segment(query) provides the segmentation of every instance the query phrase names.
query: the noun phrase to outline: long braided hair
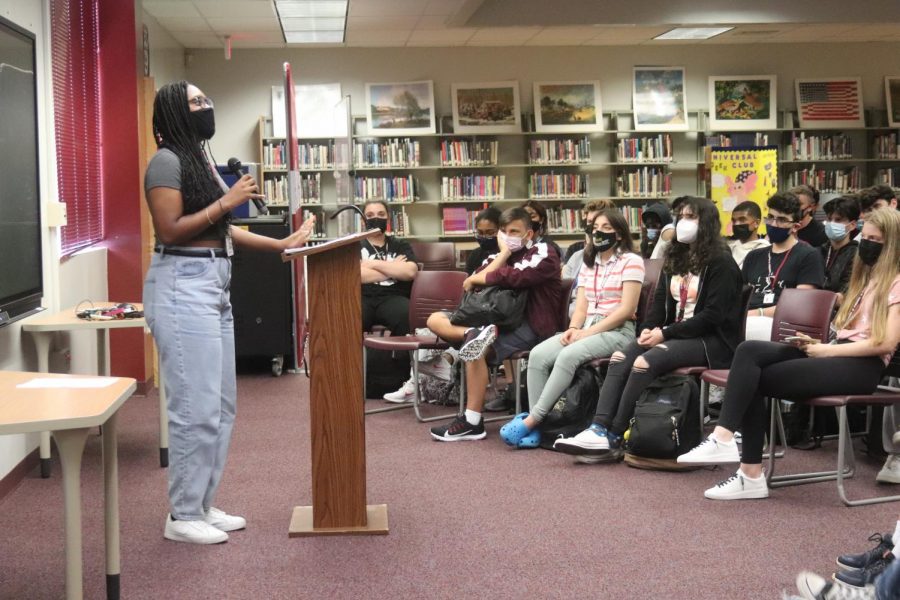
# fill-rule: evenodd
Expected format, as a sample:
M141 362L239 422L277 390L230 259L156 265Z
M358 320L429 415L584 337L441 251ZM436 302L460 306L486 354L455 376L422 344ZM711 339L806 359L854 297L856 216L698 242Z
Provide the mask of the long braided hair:
M154 100L153 131L158 148L165 148L175 153L179 160L181 172L181 188L184 214L196 213L213 203L225 193L213 174L204 151L204 141L196 132L191 122L187 93L188 82L183 80L162 86L158 91ZM230 221L230 212L219 223L220 231L224 231Z

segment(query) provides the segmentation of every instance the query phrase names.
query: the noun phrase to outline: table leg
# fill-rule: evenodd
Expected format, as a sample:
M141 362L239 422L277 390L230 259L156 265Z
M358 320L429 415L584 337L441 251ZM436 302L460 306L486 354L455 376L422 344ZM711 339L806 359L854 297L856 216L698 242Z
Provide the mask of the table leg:
M49 359L50 347L53 335L52 332L32 332L36 348L38 363L38 371L44 373L49 372ZM40 432L40 472L42 478L49 478L51 473L51 466L50 462L51 456L50 432Z
M103 426L103 435L102 439L105 506L104 518L105 522L106 568L107 600L120 600L120 558L118 480L117 455L117 414L113 414Z
M81 600L83 596L82 567L82 535L80 473L82 456L88 433L88 428L55 431L54 435L59 453L62 473L65 511L66 563L66 600Z
M159 380L159 446L160 468L167 468L169 463L168 454L169 443L168 430L167 401L165 390L165 382L161 366L158 366Z
M107 358L107 353L109 330L110 329L104 328L97 330L97 372L99 376L109 377L110 373L109 362Z

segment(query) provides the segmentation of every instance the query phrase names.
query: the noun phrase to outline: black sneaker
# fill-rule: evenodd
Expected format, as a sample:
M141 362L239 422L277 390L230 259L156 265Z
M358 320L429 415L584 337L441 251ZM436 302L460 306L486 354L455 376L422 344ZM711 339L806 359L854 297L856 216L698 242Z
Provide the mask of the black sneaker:
M476 425L472 425L466 420L465 416L459 416L447 426L436 426L431 429L431 435L435 440L452 442L453 441L480 440L486 437L483 421Z
M883 572L894 557L892 553L887 553L886 557L877 558L864 568L847 571L840 571L834 574L835 580L852 587L863 588L869 584L873 584L876 578Z
M885 554L893 549L893 543L891 533L883 534L875 533L867 539L872 542L877 542L876 547L864 553L840 555L837 560L837 565L843 569L852 570L865 568L877 560L884 558Z
M471 329L466 332L464 340L458 354L460 359L465 362L469 362L477 360L483 357L498 335L498 329L494 324Z

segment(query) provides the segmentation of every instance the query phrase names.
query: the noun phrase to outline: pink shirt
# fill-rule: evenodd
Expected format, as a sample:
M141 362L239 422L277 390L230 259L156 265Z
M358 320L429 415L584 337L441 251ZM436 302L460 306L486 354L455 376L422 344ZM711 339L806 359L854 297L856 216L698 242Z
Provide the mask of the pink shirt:
M837 334L837 340L863 341L870 338L871 329L871 316L874 302L873 283L871 281L862 296L858 306L852 314L850 321ZM888 302L888 307L900 303L900 275L896 275L889 291ZM893 352L882 355L885 365L889 364ZM851 301L848 297L844 301Z
M617 308L621 302L624 281L635 281L643 283L644 277L644 265L641 257L633 253L614 254L608 262L601 263L598 255L592 268L582 264L578 274L578 287L584 287L587 303L587 316L601 315L605 317Z

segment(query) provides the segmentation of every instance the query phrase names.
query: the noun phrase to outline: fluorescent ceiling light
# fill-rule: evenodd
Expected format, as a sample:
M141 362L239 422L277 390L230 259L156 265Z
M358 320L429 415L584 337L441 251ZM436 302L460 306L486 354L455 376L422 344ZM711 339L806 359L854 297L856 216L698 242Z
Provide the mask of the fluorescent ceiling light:
M287 31L284 33L286 42L290 44L297 43L343 43L344 39L344 30L336 30L334 31Z
M295 17L345 17L347 13L348 0L318 0L314 1L304 0L276 0L275 5L280 19Z
M325 31L342 30L346 27L344 18L282 18L281 23L283 31Z
M688 27L683 28L675 28L652 39L656 40L703 40L712 38L735 28L733 27Z

